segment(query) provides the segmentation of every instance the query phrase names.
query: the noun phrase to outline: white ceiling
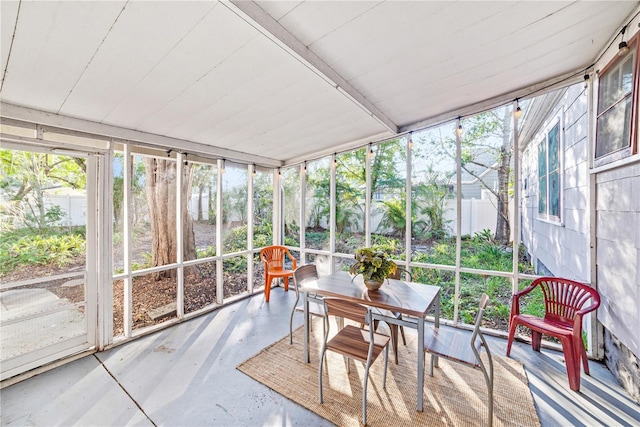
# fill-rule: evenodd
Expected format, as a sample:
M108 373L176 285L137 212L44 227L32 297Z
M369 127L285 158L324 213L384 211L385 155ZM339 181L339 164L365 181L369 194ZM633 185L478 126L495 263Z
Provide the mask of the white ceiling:
M241 161L245 154L264 158L265 164L298 160L388 136L438 118L453 117L463 107L523 92L532 86L589 66L620 30L638 2L444 1L291 1L225 2L145 1L19 2L1 1L1 102L98 123L172 138L178 150L182 140L236 152Z

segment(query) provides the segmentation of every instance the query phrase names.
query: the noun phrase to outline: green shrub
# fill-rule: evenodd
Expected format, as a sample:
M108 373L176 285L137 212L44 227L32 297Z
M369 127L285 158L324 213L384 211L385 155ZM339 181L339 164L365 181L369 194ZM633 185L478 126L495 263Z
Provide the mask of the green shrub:
M403 243L402 245L399 239L379 234L371 234L371 240L372 246L375 246L381 250L392 254L397 252L403 248Z
M239 273L245 273L246 275L247 269L247 256L236 256L225 260L224 261L223 267L226 272Z
M65 232L51 230L42 234L25 229L4 233L0 237L0 275L22 266L55 264L61 266L71 263L73 259L85 253L85 242L84 229L80 227L77 231Z
M324 230L322 231L306 231L305 236L307 248L322 249L325 244L328 244L329 240L329 230Z
M285 246L298 246L298 241L294 238L289 236L285 236Z
M235 252L239 251L246 250L247 246L247 241L248 225L241 225L243 226L236 227L232 229L224 235L223 245L225 252Z
M201 249L197 249L197 258L203 258L216 256L216 247L214 246L208 246L208 247Z

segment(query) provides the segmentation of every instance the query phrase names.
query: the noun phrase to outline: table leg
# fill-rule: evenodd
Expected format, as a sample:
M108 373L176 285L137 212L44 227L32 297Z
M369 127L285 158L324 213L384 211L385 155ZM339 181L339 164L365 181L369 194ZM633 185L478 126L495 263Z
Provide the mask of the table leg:
M424 378L424 319L418 319L417 325L418 341L418 347L416 355L418 360L417 385L418 388L417 393L417 410L421 412L423 411L423 400Z
M304 359L305 363L310 363L309 350L309 307L308 294L305 290L303 293L304 321Z

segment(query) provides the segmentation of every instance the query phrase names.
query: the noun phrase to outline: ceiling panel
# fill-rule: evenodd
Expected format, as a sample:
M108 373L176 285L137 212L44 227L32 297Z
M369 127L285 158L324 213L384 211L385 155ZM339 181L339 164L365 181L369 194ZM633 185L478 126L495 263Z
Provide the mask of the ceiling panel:
M152 9L139 2L130 2L110 31L69 98L60 111L63 114L85 118L99 118L101 122L121 103L126 103L126 98L163 60L192 29L200 21L206 19L207 15L218 3L199 2L188 8L189 13L185 13L184 5L174 2L158 2Z
M12 39L16 24L16 20L19 7L19 3L16 1L3 1L0 5L0 61L1 71L4 72L6 66Z
M269 41L252 34L241 46L235 45L233 51L230 48L228 53L200 78L194 79L190 85L165 103L161 108L146 117L145 121L140 124L140 129L157 129L161 132L168 132L172 134L182 134L189 138L202 131L196 126L212 126L224 118L224 114L229 115L234 114L235 105L240 102L245 103L252 99L237 99L233 94L238 88L253 82L266 72L279 66L287 57L281 54L273 44ZM218 104L222 110L222 116L214 117L206 110ZM224 105L228 105L228 111L224 112ZM270 88L266 87L260 89L266 91ZM258 93L253 93L254 99ZM281 69L286 72L285 68Z
M242 23L238 24L238 18L226 8L217 6L212 11L180 40L145 77L120 103L105 119L106 122L149 131L148 127L139 126L170 102L218 67L245 45L258 36L258 32L253 28ZM257 52L264 61L276 61L269 52ZM244 72L241 67L236 70L240 80ZM191 13L192 3L184 8ZM159 24L165 27L169 22Z
M78 8L76 2L21 2L19 19L3 86L2 100L22 105L33 106L49 111L57 112L81 75L121 10L125 2L91 2Z

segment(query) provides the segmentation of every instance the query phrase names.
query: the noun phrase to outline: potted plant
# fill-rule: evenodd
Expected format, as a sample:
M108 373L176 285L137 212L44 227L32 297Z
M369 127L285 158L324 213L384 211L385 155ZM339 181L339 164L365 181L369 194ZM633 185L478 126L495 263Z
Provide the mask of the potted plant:
M350 266L349 272L355 276L362 274L365 285L369 290L377 290L388 276L396 271L397 265L391 260L389 255L385 252L376 248L365 247L356 250L354 257L356 262Z

